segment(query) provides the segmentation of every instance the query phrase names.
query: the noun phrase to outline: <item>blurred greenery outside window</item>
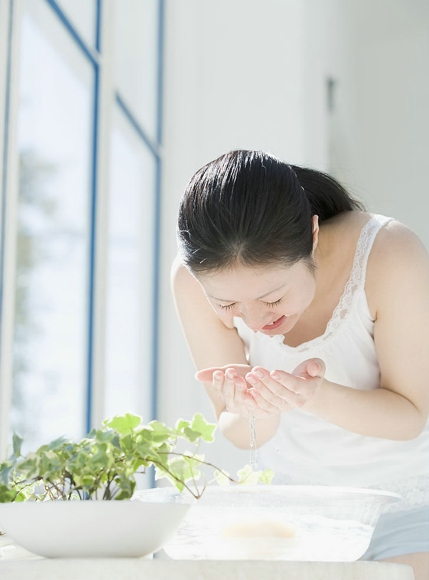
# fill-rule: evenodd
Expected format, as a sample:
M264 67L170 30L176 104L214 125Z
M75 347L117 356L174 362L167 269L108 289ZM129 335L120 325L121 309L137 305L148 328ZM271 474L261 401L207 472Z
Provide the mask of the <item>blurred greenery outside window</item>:
M19 36L17 56L9 45L9 75L0 80L16 101L15 107L5 107L4 173L16 168L15 193L10 176L2 180L2 299L1 400L8 402L7 428L0 424L2 454L14 430L26 439L30 449L59 435L80 437L106 416L128 411L142 415L145 421L154 418L156 406L156 362L158 215L161 125L160 110L161 86L162 0L22 0L20 11L13 12L13 2L9 2L9 37ZM9 213L11 196L15 195L16 211ZM9 255L14 255L13 265L6 266ZM5 327L11 307L10 331ZM4 291L6 284L13 285L13 293ZM6 223L14 235L6 235ZM10 79L16 79L14 92ZM13 281L6 275L13 271Z

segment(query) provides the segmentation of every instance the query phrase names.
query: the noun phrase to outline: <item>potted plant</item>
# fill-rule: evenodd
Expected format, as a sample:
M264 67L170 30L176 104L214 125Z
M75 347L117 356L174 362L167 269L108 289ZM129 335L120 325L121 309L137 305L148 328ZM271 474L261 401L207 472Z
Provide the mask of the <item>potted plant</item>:
M179 526L192 502L201 497L205 488L202 468L212 470L213 476L229 481L234 481L229 475L205 460L199 452L200 442L213 442L216 425L208 423L201 414L196 414L191 421L179 419L173 428L159 421L142 424L140 416L127 414L105 420L100 429L94 429L82 440L75 442L63 437L56 439L33 452L22 455L22 439L15 433L11 456L0 465L0 530L4 529L16 542L31 551L44 556L140 556L157 551ZM136 488L136 474L145 473L150 466L154 466L156 479L168 478L174 486L167 501L136 500L132 499ZM272 474L255 472L247 465L238 475L238 482L267 482ZM184 451L178 450L184 442L189 448Z

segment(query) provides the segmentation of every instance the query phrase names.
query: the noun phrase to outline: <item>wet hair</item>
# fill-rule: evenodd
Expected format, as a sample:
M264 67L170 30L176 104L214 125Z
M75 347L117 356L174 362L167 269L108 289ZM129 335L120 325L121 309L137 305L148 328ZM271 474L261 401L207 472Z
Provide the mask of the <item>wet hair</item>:
M204 166L189 181L179 207L178 228L179 251L184 264L194 273L210 273L231 267L237 262L245 266L292 265L303 259L312 268L313 262L311 257L313 248L312 217L317 214L320 223L345 211L364 210L363 205L351 197L342 185L330 176L319 171L287 164L267 153L260 151L236 150L225 154Z

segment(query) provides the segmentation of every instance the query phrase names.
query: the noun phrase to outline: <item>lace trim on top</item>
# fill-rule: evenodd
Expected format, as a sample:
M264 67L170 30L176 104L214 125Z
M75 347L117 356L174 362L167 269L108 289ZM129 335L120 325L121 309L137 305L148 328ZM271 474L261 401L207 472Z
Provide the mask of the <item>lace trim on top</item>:
M364 286L366 278L366 267L371 248L377 233L381 227L393 219L378 215L373 215L363 227L359 236L354 256L351 272L339 301L326 327L324 334L309 341L295 347L291 347L283 344L284 337L281 334L274 337L286 347L297 352L301 352L317 346L331 337L336 330L342 325L347 316L350 311L354 297L357 291Z

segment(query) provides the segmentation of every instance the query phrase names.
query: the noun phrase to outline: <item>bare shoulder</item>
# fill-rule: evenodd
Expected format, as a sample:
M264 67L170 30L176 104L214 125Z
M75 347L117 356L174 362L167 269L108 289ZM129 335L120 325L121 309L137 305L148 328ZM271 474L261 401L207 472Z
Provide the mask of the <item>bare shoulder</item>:
M235 329L231 320L230 326L215 314L204 293L201 285L181 260L178 255L172 264L170 277L171 279L171 285L175 302L180 315L181 312L186 311L186 316L190 317L196 316L213 319L216 324L228 329Z
M176 256L171 268L171 283L174 296L176 300L180 299L184 299L186 300L198 298L198 302L204 298L204 302L206 301L203 294L201 286L181 260L180 256Z
M378 232L368 261L366 290L371 310L375 315L379 308L380 303L388 299L392 294L401 295L404 299L409 297L411 293L429 292L429 254L421 239L410 228L396 220L392 220Z
M170 277L174 295L178 293L197 292L197 294L202 294L201 288L198 282L181 260L180 256L177 255L171 267Z
M369 263L369 267L381 268L384 273L388 270L400 271L404 268L412 268L415 266L429 266L429 254L421 239L410 228L398 221L392 220L381 229L377 235L371 253Z
M184 265L179 255L176 255L171 267L171 278L172 282L178 279L182 280L187 278L191 276L190 272L187 269Z

